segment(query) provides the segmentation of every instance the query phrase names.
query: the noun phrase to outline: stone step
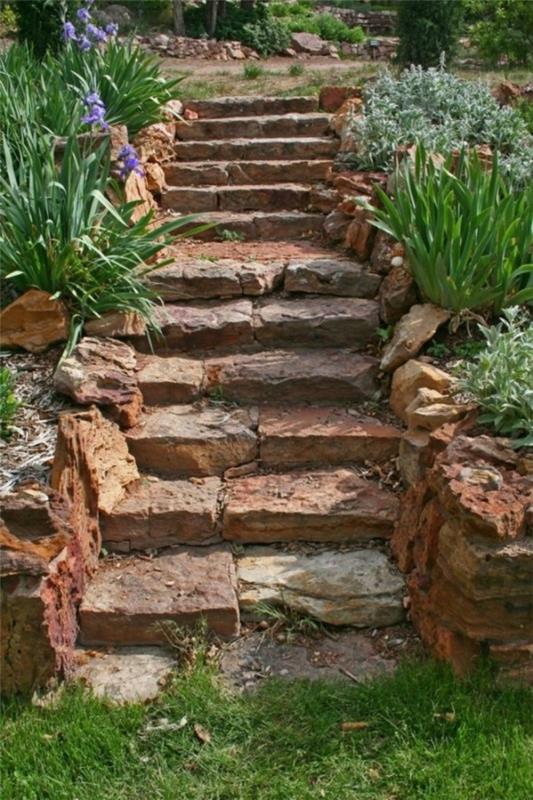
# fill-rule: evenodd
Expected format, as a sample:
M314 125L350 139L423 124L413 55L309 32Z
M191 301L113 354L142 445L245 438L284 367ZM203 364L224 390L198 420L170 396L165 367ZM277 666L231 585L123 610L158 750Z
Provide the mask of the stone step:
M310 198L310 187L305 185L285 183L276 185L248 185L224 187L215 186L199 187L171 187L162 195L161 204L163 209L176 211L184 213L195 213L208 211L227 211L231 212L254 211L274 211L282 209L289 209L304 210L309 206Z
M219 503L221 499L222 481L216 477L188 480L167 481L151 476L144 476L122 501L109 513L99 515L103 542L107 550L123 552L179 545L202 545L211 544L221 539L217 524Z
M163 645L168 643L160 624L169 621L181 626L193 625L205 618L209 629L224 637L230 637L239 633L239 611L236 590L235 570L231 552L222 545L208 548L176 548L149 559L133 556L100 562L100 567L88 584L80 609L79 618L81 642L85 645Z
M398 497L347 469L341 469L334 471L305 471L280 474L257 475L228 481L226 489L227 494L223 522L223 538L246 543L266 543L296 541L315 541L326 542L359 541L377 538L389 538L392 534L399 507Z
M310 96L290 97L240 96L232 96L228 97L222 97L205 100L190 100L185 103L186 108L196 112L201 119L207 118L234 117L252 116L270 114L312 113L318 111L318 98Z
M377 549L364 548L336 550L332 548L318 552L285 552L273 547L263 546L244 547L244 555L237 560L240 608L244 612L259 613L259 604L286 607L333 625L348 625L358 627L377 627L397 624L404 619L403 597L405 593L404 581L400 573L383 552Z
M247 139L264 139L290 137L318 137L327 136L330 132L330 123L331 115L325 113L314 112L302 114L298 113L284 114L257 115L252 117L231 117L209 118L200 119L191 123L184 122L176 126L176 138L181 141L205 141L237 138L242 136L244 131Z
M295 408L275 406L261 408L259 418L260 460L263 467L279 469L320 465L337 466L352 463L361 463L366 461L383 462L398 455L401 431L393 426L362 414L357 409L349 408L304 406Z
M247 403L275 402L280 403L355 403L372 399L379 390L378 374L380 362L375 358L336 348L319 350L273 350L256 353L245 353L206 360L206 385L210 390L219 392L225 399Z
M253 303L250 299L209 301L181 304L167 304L156 309L154 319L162 332L155 337L136 337L132 340L140 350L146 352L152 349L159 352L223 349L260 345L268 348L286 347L349 347L359 350L376 341L379 323L378 302L360 298L307 297L302 299L269 297Z
M126 432L127 445L141 470L170 478L200 476L222 475L226 469L253 461L257 458L258 450L257 431L257 411L252 408L245 409L235 408L230 409L214 406L197 407L189 405L176 405L149 409L141 418L140 424Z
M286 260L257 261L250 257L237 259L229 258L202 259L181 257L174 263L152 271L147 278L149 284L165 301L179 301L252 296L257 296L271 292L282 285Z
M339 142L335 138L324 136L273 138L244 138L239 135L232 139L196 141L176 141L174 148L175 160L179 162L204 161L219 161L248 162L257 160L282 161L334 158L339 148ZM247 129L243 127L239 133Z
M331 172L333 160L319 158L315 160L306 159L290 161L286 160L258 160L234 162L230 161L208 161L174 162L162 164L168 186L223 186L236 185L271 184L289 182L294 183L317 182L324 181Z
M137 355L137 375L138 385L143 397L144 405L158 405L184 403L189 403L198 398L202 393L204 381L204 365L202 361L187 358L171 357L161 358L157 356L147 356Z
M306 258L289 261L285 274L284 287L287 292L301 293L324 294L339 296L372 298L376 296L381 282L381 276L370 271L369 265L356 262L352 259L344 258L332 254L332 257Z
M180 236L203 225L210 225L208 229L201 232L192 234L192 238L207 241L234 236L250 241L259 240L287 241L323 235L324 214L288 210L279 212L245 212L241 213L221 212L203 212L194 220L180 228L179 232Z

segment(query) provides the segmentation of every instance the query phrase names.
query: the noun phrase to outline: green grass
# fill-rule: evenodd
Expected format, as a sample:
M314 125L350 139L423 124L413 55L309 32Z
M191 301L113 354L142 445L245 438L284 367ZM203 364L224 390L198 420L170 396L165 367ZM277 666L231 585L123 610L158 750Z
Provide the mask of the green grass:
M211 673L202 667L178 679L173 690L154 705L114 708L92 699L83 699L79 690L70 690L56 708L40 709L12 701L5 705L2 744L3 800L269 800L528 800L532 796L533 730L530 695L526 689L497 688L488 673L481 673L468 682L456 682L446 667L430 664L403 666L394 677L362 685L326 682L266 682L257 694L240 696L225 694ZM176 723L186 715L187 723L181 730L144 733L145 725L163 717ZM368 729L344 734L339 726L342 721L368 721ZM192 732L196 722L209 731L213 740L203 745Z

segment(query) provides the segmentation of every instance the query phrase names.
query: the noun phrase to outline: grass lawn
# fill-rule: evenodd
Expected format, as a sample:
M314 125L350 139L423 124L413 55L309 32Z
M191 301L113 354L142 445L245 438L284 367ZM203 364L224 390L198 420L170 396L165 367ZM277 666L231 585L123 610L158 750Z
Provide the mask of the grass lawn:
M2 759L2 800L228 800L529 800L533 795L533 698L527 689L496 687L487 671L466 682L457 682L446 667L428 663L405 665L393 677L362 685L334 682L289 682L266 680L257 694L233 695L222 689L214 673L201 666L182 678L155 705L118 708L82 696L80 689L67 692L56 708L41 709L11 701L3 706ZM175 724L187 717L181 728L147 732L146 726L164 718ZM367 722L368 728L346 732L340 729L341 722ZM193 731L196 723L211 735L211 741L202 743Z

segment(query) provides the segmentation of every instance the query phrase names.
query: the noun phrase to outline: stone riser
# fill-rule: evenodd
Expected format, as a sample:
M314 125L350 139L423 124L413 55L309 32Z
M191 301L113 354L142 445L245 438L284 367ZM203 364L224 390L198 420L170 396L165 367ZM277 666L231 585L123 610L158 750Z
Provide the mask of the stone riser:
M179 141L203 141L231 139L245 136L249 139L289 138L294 137L316 137L327 136L329 132L330 115L321 113L276 115L267 116L201 119L191 123L182 123L177 126L176 136Z
M333 164L331 159L317 159L319 160L271 161L209 162L193 162L189 163L177 162L162 165L167 183L171 187L200 186L221 186L282 183L292 182L296 183L322 181L328 177Z
M204 225L211 226L206 230L192 234L192 238L205 241L210 241L223 239L225 235L233 234L245 241L267 240L272 241L278 241L291 240L321 236L323 232L324 215L320 214L287 210L283 212L246 212L242 213L220 212L209 212L201 213L197 219L182 227L179 231L180 235Z
M201 119L210 118L219 118L223 116L238 117L274 114L310 113L318 111L318 98L309 96L297 97L286 97L236 96L238 97L215 98L208 100L188 101L186 105L188 109L196 112Z
M273 139L257 139L237 138L232 140L198 141L188 141L176 142L174 149L175 160L179 162L208 161L218 162L222 161L245 162L266 160L271 161L284 160L288 161L314 159L334 158L338 150L338 140L326 137L304 137L300 138Z
M191 213L220 211L234 212L253 211L306 210L310 203L310 188L306 186L286 184L282 185L225 187L211 186L203 188L177 187L172 187L162 195L161 204L163 209L176 211L186 214Z

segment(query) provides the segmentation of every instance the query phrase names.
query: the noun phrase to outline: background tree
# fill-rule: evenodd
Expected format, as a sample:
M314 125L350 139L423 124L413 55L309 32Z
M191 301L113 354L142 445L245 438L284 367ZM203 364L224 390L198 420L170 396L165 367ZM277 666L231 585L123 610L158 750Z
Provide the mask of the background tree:
M398 34L400 38L397 59L402 66L420 65L424 68L438 66L441 54L445 54L447 64L451 62L455 54L464 19L464 0L403 0L398 7Z
M478 49L482 57L492 64L503 61L512 66L527 66L533 63L533 0L468 0L467 11L469 21L474 23L471 32L471 39Z
M59 50L63 44L62 25L65 17L73 18L80 4L77 0L16 0L12 5L17 16L18 24L18 35L21 42L27 43L37 57L41 59L48 50L55 51Z
M183 5L183 0L173 0L173 25L175 34L179 36L185 36L185 27Z

